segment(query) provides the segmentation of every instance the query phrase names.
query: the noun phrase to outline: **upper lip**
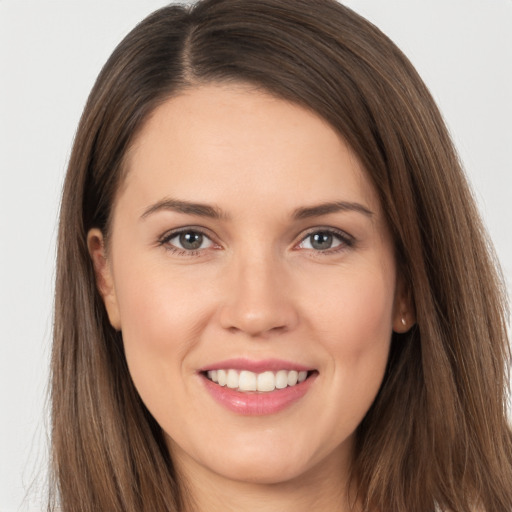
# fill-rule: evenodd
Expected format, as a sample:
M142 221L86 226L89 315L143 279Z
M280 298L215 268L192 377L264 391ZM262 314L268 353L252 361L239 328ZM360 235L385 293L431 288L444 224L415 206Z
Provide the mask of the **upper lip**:
M315 369L304 365L289 361L277 359L253 360L245 358L235 358L213 363L205 366L199 369L200 372L204 372L212 370L226 369L243 370L247 370L256 373L261 373L267 371L291 370L302 371L310 371Z

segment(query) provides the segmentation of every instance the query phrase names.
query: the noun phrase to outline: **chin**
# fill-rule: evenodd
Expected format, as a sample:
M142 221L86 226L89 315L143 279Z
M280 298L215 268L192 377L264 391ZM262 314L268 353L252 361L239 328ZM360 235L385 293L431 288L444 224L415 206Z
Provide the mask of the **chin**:
M282 460L274 456L257 460L247 460L226 461L222 464L211 468L218 475L233 481L244 482L249 484L266 485L273 485L284 484L296 480L311 469L310 465L306 463L291 463L290 458L283 455Z

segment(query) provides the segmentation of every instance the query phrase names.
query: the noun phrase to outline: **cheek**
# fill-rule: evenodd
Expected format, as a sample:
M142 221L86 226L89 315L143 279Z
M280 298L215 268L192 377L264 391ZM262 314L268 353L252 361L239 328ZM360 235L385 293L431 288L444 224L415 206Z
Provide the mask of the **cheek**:
M123 337L128 336L138 343L157 350L166 350L171 345L186 344L205 320L205 316L209 306L209 293L199 285L200 278L194 280L183 278L183 272L176 271L172 272L164 264L155 264L142 258L138 262L135 257L127 265L117 264L118 271L115 276L117 298L121 317Z
M124 268L118 264L116 293L120 312L124 347L127 361L132 378L142 398L151 411L163 400L169 400L169 396L165 397L163 391L182 385L184 374L189 370L182 364L186 356L195 347L212 308L208 296L202 296L196 287L182 283L176 273L172 275L162 267L138 264L132 260L131 265Z
M322 333L320 341L331 359L333 391L341 396L347 411L354 411L356 416L362 414L371 404L380 386L387 363L392 332L392 322L394 302L394 272L367 272L360 275L354 273L344 279L342 284L330 289L330 293L325 295L323 301L316 303L316 331Z
M321 293L316 293L314 297L309 301L313 308L312 318L316 318L316 329L329 333L328 339L333 348L344 348L353 353L355 357L369 349L376 344L381 344L383 340L389 340L391 335L394 304L395 282L395 276L391 266L374 269L370 268L359 269L340 274L337 280L332 280L324 286Z

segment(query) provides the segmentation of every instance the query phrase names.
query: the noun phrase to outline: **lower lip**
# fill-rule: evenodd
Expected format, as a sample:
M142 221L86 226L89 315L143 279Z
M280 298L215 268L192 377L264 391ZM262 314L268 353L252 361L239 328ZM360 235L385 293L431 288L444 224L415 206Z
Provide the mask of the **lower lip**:
M242 392L214 383L205 376L200 374L206 388L213 398L220 404L229 410L242 415L268 415L277 413L287 408L305 396L318 374L315 372L304 381L298 384L281 389L277 389L271 392Z

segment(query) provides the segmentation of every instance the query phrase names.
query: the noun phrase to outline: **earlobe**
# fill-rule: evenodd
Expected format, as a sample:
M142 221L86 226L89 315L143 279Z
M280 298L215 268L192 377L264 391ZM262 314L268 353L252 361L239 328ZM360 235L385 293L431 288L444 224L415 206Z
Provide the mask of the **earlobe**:
M414 318L409 311L404 309L404 311L395 316L393 323L393 331L397 333L403 333L407 332L414 326L415 322Z
M393 314L393 331L397 333L406 333L415 325L416 321L414 308L412 299L408 290L402 280L399 280L396 291Z
M96 285L104 303L111 324L117 331L121 330L121 324L119 311L113 278L111 268L108 260L106 256L105 243L103 233L97 228L92 228L87 235L87 242L89 254L93 264L96 281Z

